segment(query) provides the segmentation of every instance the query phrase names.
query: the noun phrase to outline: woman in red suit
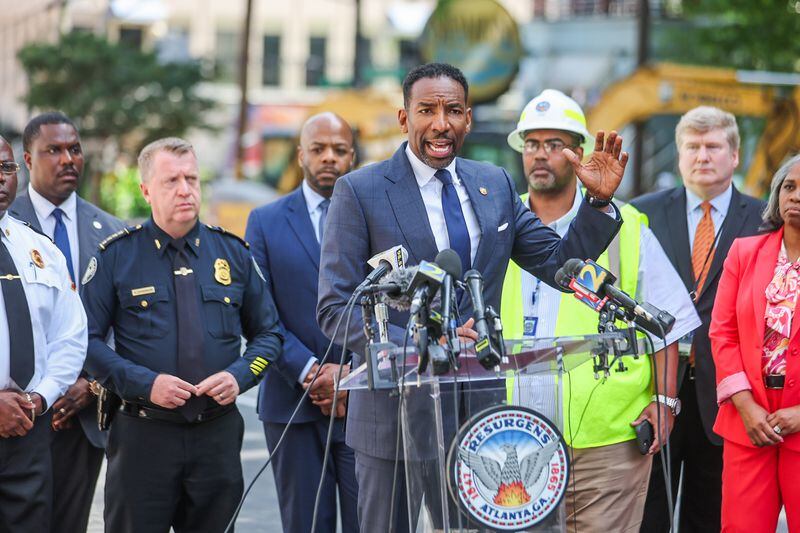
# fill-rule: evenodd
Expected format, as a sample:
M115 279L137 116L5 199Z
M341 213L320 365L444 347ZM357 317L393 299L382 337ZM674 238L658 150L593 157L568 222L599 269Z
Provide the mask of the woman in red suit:
M781 507L785 506L790 531L800 531L800 306L796 306L800 289L800 156L795 156L779 169L772 181L770 196L764 216L764 228L769 233L735 240L726 259L712 315L710 335L717 376L717 397L720 407L714 429L724 439L723 460L722 528L724 532L775 532Z

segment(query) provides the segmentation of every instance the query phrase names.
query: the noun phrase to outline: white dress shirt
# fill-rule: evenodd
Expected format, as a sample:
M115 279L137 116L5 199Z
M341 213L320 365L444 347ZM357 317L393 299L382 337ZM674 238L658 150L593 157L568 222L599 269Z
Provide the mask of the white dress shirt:
M686 193L687 225L688 227L690 250L693 250L694 240L697 228L703 216L703 211L701 205L703 200L687 188ZM732 196L732 184L730 184L726 190L711 200L711 217L714 224L715 236L717 236L726 217Z
M405 151L417 181L438 251L451 248L444 213L442 207L442 197L443 185L435 176L437 169L432 168L420 161L407 144ZM446 168L450 173L460 204L470 238L471 254L471 261L473 265L481 236L481 230L466 189L457 174L455 158ZM465 271L468 265L463 265Z
M642 224L639 253L639 278L636 295L632 295L637 301L650 303L674 316L676 320L674 327L667 335L667 343L671 344L700 326L701 322L680 277L670 262L657 239L649 228ZM538 282L534 276L523 270L521 280L524 316L538 318L536 337L554 337L562 293L546 284ZM548 225L563 238L578 211L582 197L582 189L578 187L573 205L569 213ZM536 303L532 304L532 293L538 288ZM653 339L657 346L663 341Z
M57 208L60 208L64 214L62 218L66 228L69 240L73 271L76 277L80 279L79 249L77 223L77 196L74 191L59 207L53 204L36 191L29 182L28 189L28 193L42 231L52 239L54 238L54 232L56 223L56 219L52 212Z
M26 392L38 392L50 407L76 380L83 366L87 348L87 319L77 292L71 289L72 285L63 255L53 243L6 213L0 220L0 239L9 251L22 281L31 316L35 365L33 377L26 388ZM0 290L0 389L20 389L10 378L10 340L5 303ZM44 264L43 268L36 266L32 258L33 251L38 251Z
M310 187L305 179L304 179L301 186L310 218L317 240L319 241L319 226L322 212L320 204L327 199L315 191Z

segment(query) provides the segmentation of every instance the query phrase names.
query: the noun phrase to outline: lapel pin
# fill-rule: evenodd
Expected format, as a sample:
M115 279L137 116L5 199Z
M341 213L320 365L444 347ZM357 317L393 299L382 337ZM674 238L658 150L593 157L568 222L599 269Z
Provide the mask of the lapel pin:
M479 190L480 193L485 196L488 195L488 189L484 187L480 187Z
M95 220L93 223L94 228L98 229L102 229L103 226L102 225L99 221Z

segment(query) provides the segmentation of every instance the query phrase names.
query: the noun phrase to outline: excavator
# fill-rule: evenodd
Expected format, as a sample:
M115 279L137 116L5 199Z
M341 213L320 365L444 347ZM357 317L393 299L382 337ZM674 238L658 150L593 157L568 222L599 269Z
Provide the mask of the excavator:
M637 69L629 76L613 83L605 90L596 105L591 108L587 116L589 131L596 131L600 128L619 130L625 126L658 115L680 115L699 105L712 105L726 110L739 117L765 118L765 125L745 177L744 188L750 194L761 198L766 194L773 174L787 156L800 152L800 75L792 74L704 67L665 63L657 63Z

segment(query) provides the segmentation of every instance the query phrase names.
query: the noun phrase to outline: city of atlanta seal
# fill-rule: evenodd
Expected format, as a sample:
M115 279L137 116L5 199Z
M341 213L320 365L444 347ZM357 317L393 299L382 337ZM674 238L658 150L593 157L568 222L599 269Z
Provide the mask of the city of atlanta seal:
M516 531L528 529L542 522L559 507L568 485L569 465L566 445L559 431L547 418L533 410L517 406L501 406L486 410L476 415L461 428L451 447L448 458L448 483L451 495L469 518L497 531Z

